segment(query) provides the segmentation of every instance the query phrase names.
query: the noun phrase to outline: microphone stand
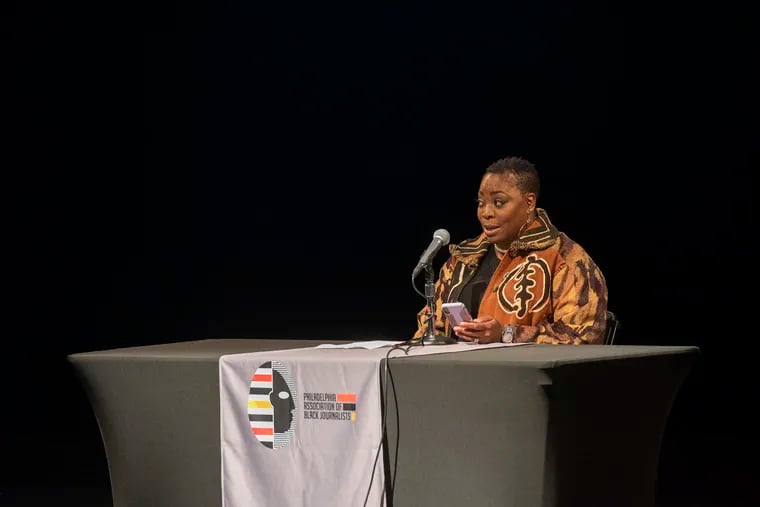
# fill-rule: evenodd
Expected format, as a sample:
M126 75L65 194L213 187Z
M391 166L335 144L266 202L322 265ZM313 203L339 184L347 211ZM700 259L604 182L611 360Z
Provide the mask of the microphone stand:
M425 264L425 296L428 308L428 328L427 333L422 339L423 345L434 345L453 344L458 342L453 338L435 333L435 293L434 272L430 263Z

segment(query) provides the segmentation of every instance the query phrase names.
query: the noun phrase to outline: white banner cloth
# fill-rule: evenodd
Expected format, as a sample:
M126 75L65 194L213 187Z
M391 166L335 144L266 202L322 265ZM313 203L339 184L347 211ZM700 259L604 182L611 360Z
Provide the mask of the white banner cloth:
M384 506L384 466L382 452L374 465L382 437L382 417L380 383L380 363L387 355L389 347L368 350L360 348L341 349L310 348L225 355L220 358L220 396L222 476L222 507L299 507L308 506L355 507L365 505ZM498 343L478 346L460 344L411 347L408 356L467 351L508 345ZM392 350L390 358L407 357L402 350Z

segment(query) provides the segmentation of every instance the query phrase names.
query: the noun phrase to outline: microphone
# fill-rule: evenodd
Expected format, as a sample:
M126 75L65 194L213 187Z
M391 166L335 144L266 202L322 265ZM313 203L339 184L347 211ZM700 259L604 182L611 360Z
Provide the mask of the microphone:
M433 235L433 239L430 244L421 256L419 261L413 272L412 278L416 278L420 272L424 269L426 265L430 263L440 248L448 244L450 240L450 235L448 231L444 229L437 229Z

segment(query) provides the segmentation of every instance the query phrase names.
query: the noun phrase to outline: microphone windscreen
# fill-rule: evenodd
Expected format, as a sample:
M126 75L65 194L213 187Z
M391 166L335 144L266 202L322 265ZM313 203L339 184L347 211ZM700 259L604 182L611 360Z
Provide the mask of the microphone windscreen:
M450 235L448 231L444 229L439 229L434 232L433 237L438 239L442 242L442 246L448 245L450 241Z

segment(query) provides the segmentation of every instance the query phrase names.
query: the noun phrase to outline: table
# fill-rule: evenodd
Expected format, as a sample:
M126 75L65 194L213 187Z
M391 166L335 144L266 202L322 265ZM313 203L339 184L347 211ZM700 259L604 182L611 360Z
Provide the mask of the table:
M388 502L398 507L463 505L536 506L607 505L645 507L655 505L655 486L660 447L672 403L699 354L698 347L598 345L565 346L531 345L456 353L391 359L387 393L385 463L388 486L396 486ZM211 339L70 354L69 359L90 401L100 429L109 468L114 506L221 507L221 475L218 359L221 355L316 346L320 343L347 343L342 340Z

